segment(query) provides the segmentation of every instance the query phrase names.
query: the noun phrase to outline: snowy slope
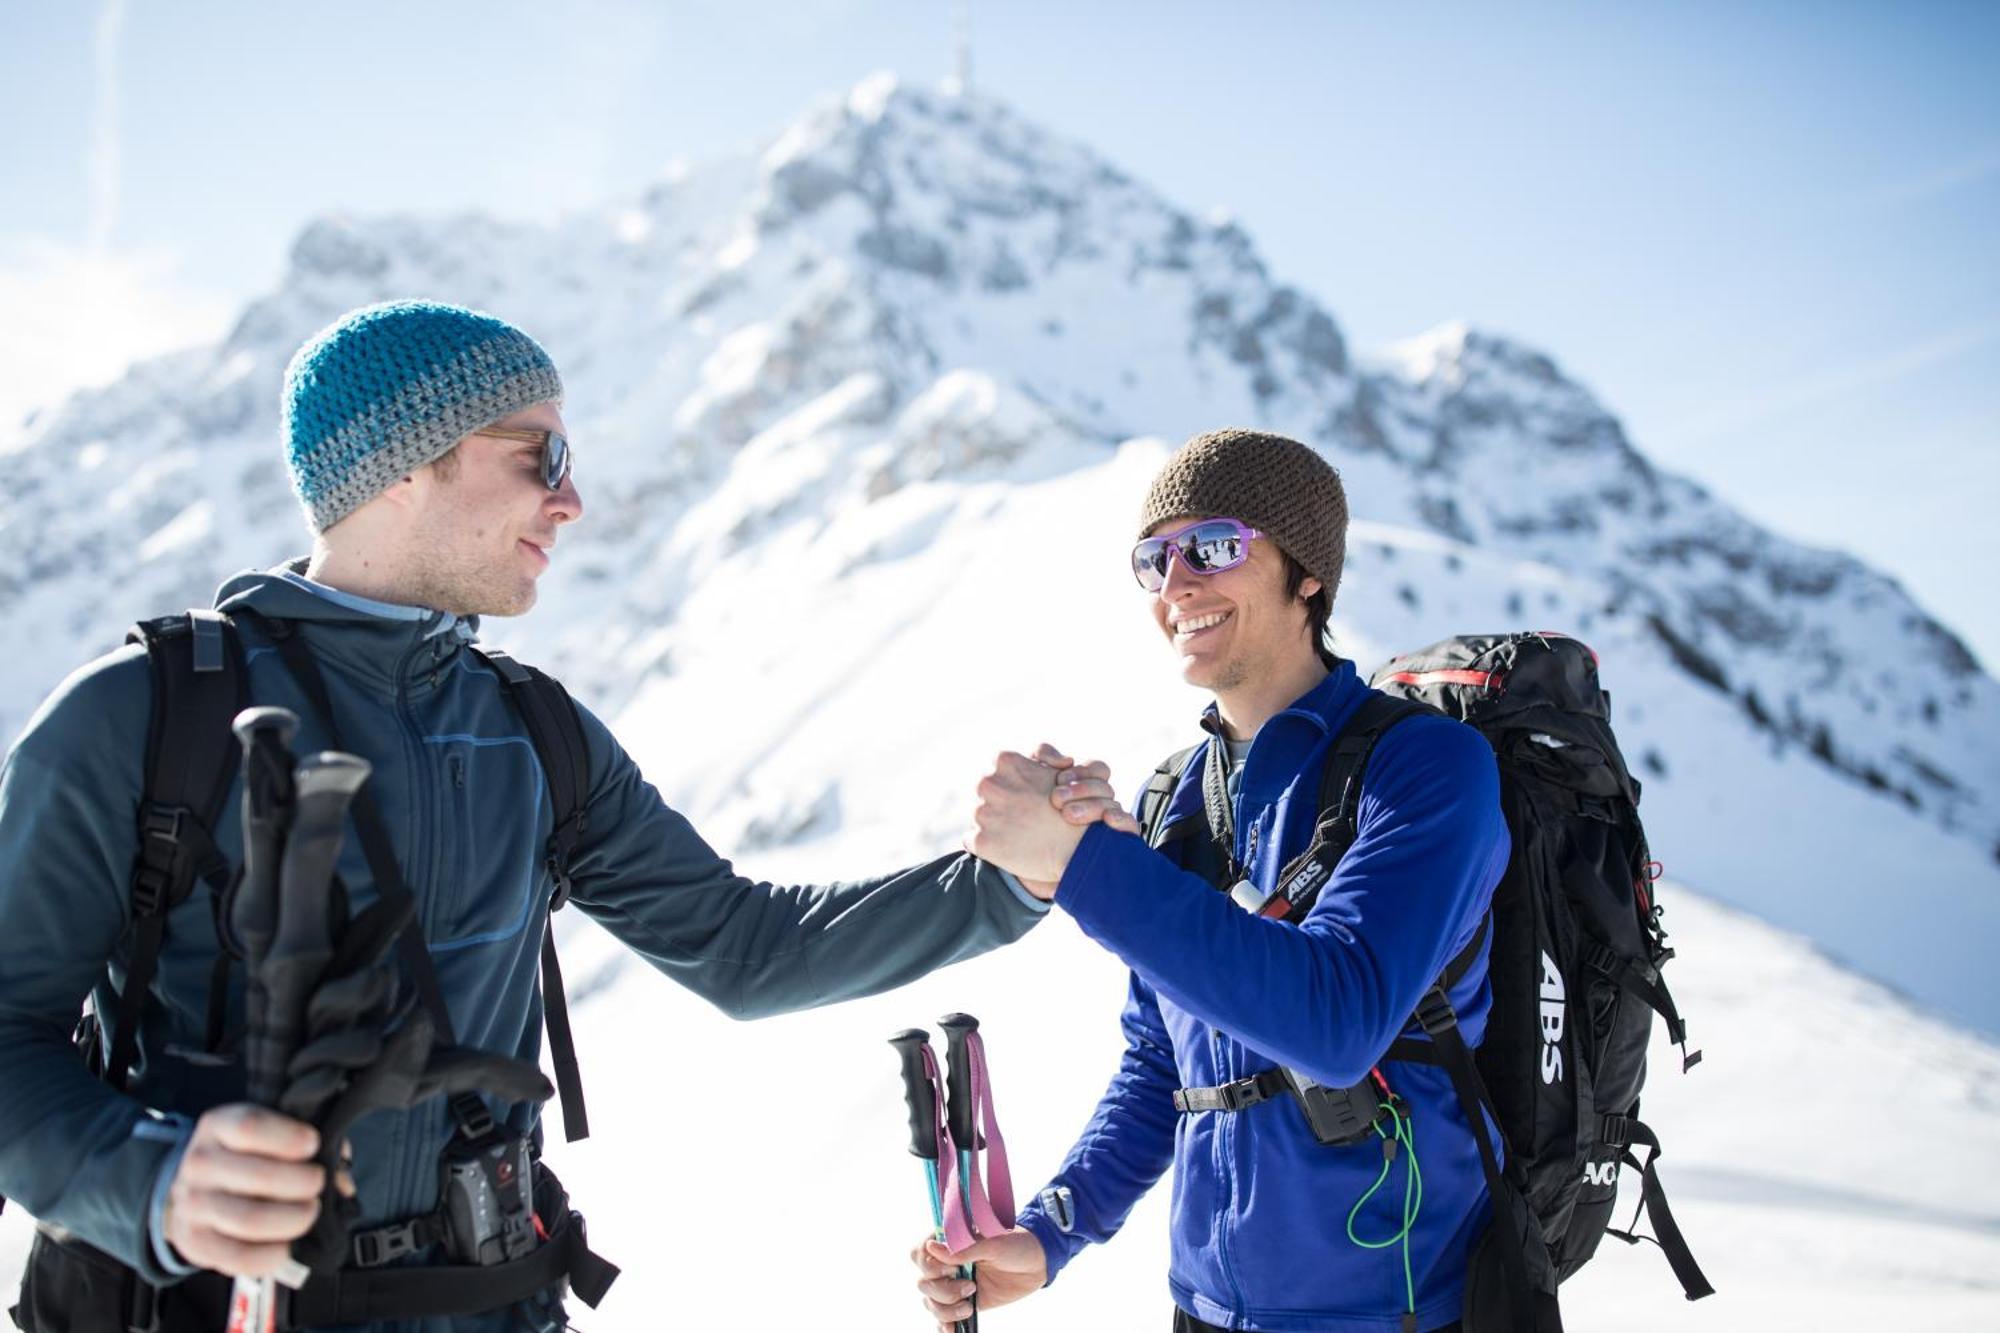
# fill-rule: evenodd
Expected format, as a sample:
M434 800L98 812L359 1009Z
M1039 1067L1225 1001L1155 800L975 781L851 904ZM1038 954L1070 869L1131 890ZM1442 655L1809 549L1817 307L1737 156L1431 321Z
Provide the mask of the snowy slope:
M1049 738L1112 762L1128 790L1190 730L1201 696L1181 685L1134 591L1095 575L1122 543L1088 522L1143 481L1166 447L1141 441L1094 468L1028 486L913 487L889 502L743 550L691 592L663 649L677 664L612 717L653 779L749 872L777 879L832 878L914 860L953 844L968 807L970 781L995 748ZM980 1015L990 1036L1012 1156L1028 1189L1058 1162L1116 1061L1123 971L1059 915L1018 946L866 1002L761 1023L736 1025L659 978L587 922L562 923L595 1131L592 1141L551 1151L593 1219L593 1234L628 1273L605 1311L578 1320L588 1330L675 1326L922 1329L900 1258L923 1214L919 1171L903 1151L903 1120L886 1033L960 1007ZM2000 1216L1989 1187L2000 1175L2000 1052L1838 967L1812 945L1695 895L1698 868L1730 857L1657 829L1654 840L1677 875L1661 893L1679 956L1669 975L1706 1060L1684 1079L1664 1046L1646 1106L1669 1146L1664 1169L1679 1215L1721 1295L1688 1306L1657 1256L1613 1246L1569 1291L1574 1328L1811 1329L2000 1324ZM1036 1301L990 1317L994 1328L1159 1328L1165 1306L1162 1190L1157 1190L1116 1244L1083 1259ZM1380 568L1406 569L1436 538L1397 541L1398 529L1369 527L1347 612L1379 606L1384 633L1408 639ZM1610 638L1605 676L1642 736L1729 721L1658 707L1648 696L1657 682ZM1804 809L1841 800L1847 786L1822 767L1769 757L1750 744L1715 761L1765 766ZM1074 533L1054 597L1014 559L1049 530ZM1755 824L1727 808L1693 811L1725 850ZM1814 831L1828 865L1866 850L1837 824ZM766 707L716 708L753 679ZM1951 845L1906 815L1909 846ZM0 1269L17 1260L24 1232L16 1219L0 1253ZM1481 615L1470 581L1446 615ZM1341 640L1365 656L1375 646L1342 620ZM1531 569L1508 571L1507 582L1558 577ZM1672 779L1652 789L1671 808Z
M0 734L12 735L45 690L139 615L205 598L221 573L304 549L274 450L276 381L293 346L343 308L392 295L435 295L496 308L543 337L564 367L588 518L566 535L536 613L488 636L557 671L613 724L672 802L754 874L815 879L917 859L955 843L972 778L996 748L1047 739L1109 760L1127 791L1188 736L1201 699L1180 685L1123 568L1137 498L1173 439L1224 421L1262 422L1312 440L1343 469L1357 517L1334 625L1342 651L1364 665L1453 632L1533 625L1582 634L1601 652L1655 848L1674 882L1675 986L1708 1062L1648 1094L1683 1219L1725 1297L1685 1307L1654 1255L1607 1254L1578 1286L1579 1327L1869 1327L1924 1315L1999 1323L2000 1215L1980 1188L2000 1176L2000 1054L1924 1012L2000 1033L2000 1001L1979 953L1999 940L2000 688L1890 581L1844 557L1790 546L1640 456L1605 410L1543 355L1476 330L1444 329L1357 365L1325 311L1270 279L1241 230L1194 220L1111 167L988 102L936 97L874 81L801 120L760 155L679 172L633 199L544 231L471 218L318 223L301 237L283 286L247 310L225 343L153 362L41 419L9 464L16 483L0 496L0 613L14 632L0 677ZM646 972L593 930L566 924L597 1138L556 1157L629 1277L595 1327L659 1327L656 1300L694 1323L774 1330L811 1308L837 1328L920 1327L895 1255L922 1210L882 1035L958 1006L986 1019L1023 1176L1052 1168L1112 1067L1121 973L1059 920L1021 946L876 1001L765 1024L735 1027ZM1156 1328L1165 1303L1157 1207L1004 1326ZM1913 1006L1833 965L1829 954L1903 990ZM22 1233L11 1208L0 1226L1 1270Z

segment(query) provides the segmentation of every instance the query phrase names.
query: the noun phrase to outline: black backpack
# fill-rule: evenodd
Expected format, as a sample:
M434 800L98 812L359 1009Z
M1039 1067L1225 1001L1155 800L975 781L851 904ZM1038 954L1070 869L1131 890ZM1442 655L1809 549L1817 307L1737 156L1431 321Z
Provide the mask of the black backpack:
M1354 837L1360 789L1375 742L1405 717L1436 710L1480 729L1499 760L1501 802L1514 847L1486 926L1425 996L1409 1024L1428 1038L1396 1040L1382 1058L1443 1066L1476 1136L1494 1208L1494 1224L1468 1275L1467 1315L1482 1328L1499 1319L1519 1330L1560 1330L1554 1287L1586 1264L1607 1232L1631 1243L1656 1239L1690 1301L1713 1293L1670 1213L1658 1177L1659 1141L1638 1116L1648 1039L1657 1013L1691 1069L1684 1025L1658 971L1670 956L1651 882L1657 876L1636 811L1640 791L1616 746L1594 653L1579 641L1551 633L1454 638L1390 661L1371 680L1376 689L1329 749L1313 845L1283 869L1266 915L1301 917ZM1162 762L1140 798L1139 816L1148 841L1179 853L1183 866L1216 879L1213 835L1195 819L1160 828L1166 806L1197 746ZM1447 993L1489 935L1492 1005L1483 1043L1475 1056L1460 1037ZM1305 1093L1264 1076L1271 1086L1239 1102L1287 1091L1300 1099L1310 1122L1364 1119L1374 1102L1371 1088ZM1610 1226L1620 1168L1638 1169L1653 1238ZM1487 1136L1485 1108L1505 1138L1504 1164ZM1220 789L1215 765L1206 765L1204 784Z
M140 842L131 885L134 944L125 984L118 995L110 1051L98 1073L115 1087L125 1087L170 913L203 881L219 910L232 870L211 836L239 767L240 749L230 724L250 702L240 637L231 619L215 611L196 610L138 623L126 638L146 648L152 683L152 701L139 820ZM555 821L546 856L556 886L547 910L558 911L569 898L569 857L584 826L583 804L589 781L587 748L574 703L559 682L495 649L474 649L495 670L523 723L546 776ZM552 928L545 932L541 963L545 1018L567 1140L588 1136L588 1123ZM339 731L319 667L292 623L247 613L243 617L272 642L338 742ZM409 893L366 788L354 811L357 834L383 896ZM403 961L445 1044L452 1042L450 1020L419 930L414 926L398 941ZM210 984L206 1038L210 1052L221 1049L230 954L226 947L219 952ZM99 1047L97 1015L85 1015L78 1040L92 1061Z
M111 1047L100 1065L101 1015L86 1011L74 1035L87 1063L115 1088L125 1088L171 912L204 882L219 915L233 870L211 836L241 763L232 720L250 702L241 640L233 620L214 611L196 610L139 623L127 637L147 649L152 699L132 882L133 946L126 979L115 1000ZM338 1282L315 1282L292 1295L292 1318L300 1324L363 1322L406 1315L496 1308L561 1283L595 1307L619 1272L588 1248L581 1215L570 1210L559 1182L537 1166L537 1207L555 1222L545 1244L527 1258L494 1269L343 1270ZM100 1318L135 1329L214 1325L208 1294L197 1280L163 1290L79 1241L38 1235L12 1319L24 1328L56 1311L69 1327ZM474 649L497 673L542 765L555 821L545 854L554 885L548 911L560 910L570 896L570 858L584 826L589 754L576 706L559 682L497 650ZM567 1140L577 1141L589 1131L552 925L544 934L541 961L544 1014ZM293 623L245 612L241 616L271 642L314 705L338 748L340 731L320 669ZM364 786L352 806L354 828L382 901L410 895L370 789ZM405 971L434 1022L440 1045L454 1044L453 1025L415 916L397 942ZM210 980L205 1043L211 1054L222 1051L230 951L218 920L219 949ZM450 1104L461 1130L472 1136L492 1122L477 1096L460 1093Z

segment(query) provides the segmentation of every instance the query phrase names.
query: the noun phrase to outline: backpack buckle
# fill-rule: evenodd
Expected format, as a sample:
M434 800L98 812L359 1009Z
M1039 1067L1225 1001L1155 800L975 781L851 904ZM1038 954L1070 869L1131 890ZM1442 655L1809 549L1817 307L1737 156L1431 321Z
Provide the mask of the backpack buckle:
M552 852L547 859L546 867L552 878L554 885L554 890L551 896L548 911L553 912L561 910L569 901L573 887L571 878L558 855Z
M418 1233L422 1218L355 1234L352 1238L351 1251L353 1266L360 1268L376 1267L412 1253L423 1247L419 1242Z
M1218 1098L1224 1111L1232 1113L1242 1111L1265 1100L1263 1090L1254 1076L1221 1085L1217 1088Z

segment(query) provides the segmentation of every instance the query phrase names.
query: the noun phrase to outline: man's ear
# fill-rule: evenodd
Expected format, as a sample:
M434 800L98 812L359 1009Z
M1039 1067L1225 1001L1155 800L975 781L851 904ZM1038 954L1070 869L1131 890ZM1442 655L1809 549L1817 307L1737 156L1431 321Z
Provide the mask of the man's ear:
M1303 601L1308 601L1318 593L1324 585L1317 579L1311 576L1307 576L1301 579L1297 594L1298 600Z
M381 496L396 506L407 508L416 502L421 488L425 481L420 470L415 473L404 475L384 489Z

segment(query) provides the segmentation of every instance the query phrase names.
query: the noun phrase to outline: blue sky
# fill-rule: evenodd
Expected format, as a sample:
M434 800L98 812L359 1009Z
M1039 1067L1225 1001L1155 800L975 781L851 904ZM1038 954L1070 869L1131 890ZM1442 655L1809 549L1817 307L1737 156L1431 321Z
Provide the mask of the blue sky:
M1096 149L1186 206L1235 214L1279 274L1324 300L1362 350L1459 318L1531 341L1595 389L1656 461L1697 478L1787 535L1854 551L1895 575L1993 665L2000 660L2000 600L1986 591L2000 547L2000 189L2000 4L1533 5L972 4L974 84ZM636 191L675 158L697 159L773 133L812 102L882 68L925 82L950 71L954 7L936 0L702 0L355 4L139 3L10 4L0 20L0 310L0 421L144 353L219 334L242 301L274 283L298 227L320 213L487 211L543 219Z

